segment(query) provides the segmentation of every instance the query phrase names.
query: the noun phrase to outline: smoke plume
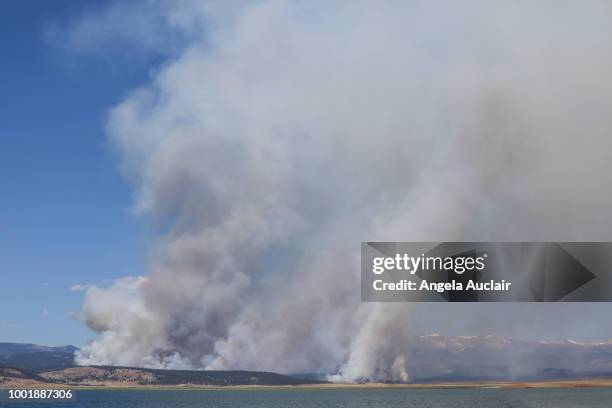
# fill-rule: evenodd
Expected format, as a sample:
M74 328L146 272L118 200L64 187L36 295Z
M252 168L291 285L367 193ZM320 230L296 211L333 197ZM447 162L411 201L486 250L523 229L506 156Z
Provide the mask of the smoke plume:
M539 240L594 240L610 238L612 195L606 183L612 156L612 97L611 9L603 2L397 2L300 2L276 1L203 3L187 1L161 7L167 26L182 33L182 49L152 71L150 82L134 90L111 111L107 134L122 158L122 169L136 190L135 210L161 232L146 277L127 277L108 287L89 287L83 308L83 321L99 335L79 352L78 363L200 369L247 369L336 374L333 379L350 381L362 378L406 381L409 304L360 304L359 249L360 241ZM139 36L147 32L145 22L138 20Z

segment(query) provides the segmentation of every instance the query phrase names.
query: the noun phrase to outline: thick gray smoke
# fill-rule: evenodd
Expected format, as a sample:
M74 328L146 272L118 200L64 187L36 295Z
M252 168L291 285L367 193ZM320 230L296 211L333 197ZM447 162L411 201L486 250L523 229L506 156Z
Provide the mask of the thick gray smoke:
M78 363L329 373L344 381L360 378L406 380L409 304L359 304L359 242L369 240L594 240L610 238L612 198L606 181L611 169L612 95L611 9L605 2L369 2L307 2L261 1L246 3L180 2L163 8L168 26L185 32L184 49L153 72L149 83L134 91L111 111L107 133L123 159L123 168L137 190L136 210L164 230L146 277L129 277L105 288L91 287L87 292L82 318L99 336L79 352Z

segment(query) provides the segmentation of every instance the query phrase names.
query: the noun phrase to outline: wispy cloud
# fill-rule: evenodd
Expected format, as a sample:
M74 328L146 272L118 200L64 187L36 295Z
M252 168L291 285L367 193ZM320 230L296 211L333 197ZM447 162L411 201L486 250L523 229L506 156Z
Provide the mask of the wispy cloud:
M53 47L70 52L92 56L122 56L137 57L147 54L176 55L182 51L186 38L198 31L197 22L201 21L197 16L181 13L182 9L172 2L153 0L137 0L128 2L113 1L86 9L76 18L48 22L43 32L43 38Z
M71 292L72 291L76 291L74 292L83 291L84 291L88 289L91 285L85 284L75 284L70 287Z

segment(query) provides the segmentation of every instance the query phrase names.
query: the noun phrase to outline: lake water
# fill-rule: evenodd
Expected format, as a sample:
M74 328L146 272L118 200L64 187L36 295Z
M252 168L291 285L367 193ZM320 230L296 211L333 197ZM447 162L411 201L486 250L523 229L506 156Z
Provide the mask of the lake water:
M249 390L203 391L182 390L178 391L76 391L76 401L62 404L47 403L0 403L2 407L67 407L100 408L192 408L198 407L215 408L245 407L266 408L286 408L290 407L303 408L364 408L368 407L385 408L405 407L410 408L577 408L585 407L596 408L608 408L612 406L612 388L579 388L575 389L474 389L416 390L412 389L354 390Z

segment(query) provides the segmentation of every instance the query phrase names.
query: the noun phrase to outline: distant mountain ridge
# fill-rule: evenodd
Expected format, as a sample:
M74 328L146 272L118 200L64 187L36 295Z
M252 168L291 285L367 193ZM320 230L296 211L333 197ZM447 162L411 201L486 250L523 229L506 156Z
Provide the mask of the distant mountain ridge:
M69 353L73 354L80 349L77 347L71 345L57 346L58 347L40 345L27 343L18 343L0 342L0 356L10 356L16 354L21 354L43 352L48 352Z
M568 339L559 341L528 341L499 336L445 336L437 334L414 336L409 340L408 371L413 381L424 382L434 381L475 380L521 380L612 377L612 341L596 342L580 342Z
M569 339L557 341L528 341L498 336L445 336L437 334L410 337L407 343L407 370L411 381L419 383L464 381L508 381L598 378L612 378L612 340L597 342L581 342ZM77 367L73 357L78 348L71 346L50 347L31 344L0 343L0 367L10 367L37 374L74 368L63 373L67 375L81 372L81 367ZM207 379L207 371L187 370L157 370L123 367L88 367L105 370L101 376L111 381L117 380L114 375L121 372L114 369L137 370L145 378L155 371L156 381L167 382L180 381L194 377L198 381L209 381L218 385L228 379L221 374ZM293 374L286 376L306 383L327 380L327 373L311 374Z
M75 366L75 354L78 349L76 346L69 345L54 347L33 344L13 343L0 343L0 366L16 368L38 372L39 371L58 370Z
M270 372L233 370L221 371L187 370L173 370L102 366L88 367L77 366L74 359L77 347L71 345L55 347L16 343L0 343L0 387L12 384L16 381L27 384L45 383L67 385L83 385L102 386L107 385L126 386L174 386L185 385L208 386L263 385L277 386L315 384L322 383L316 380L295 378L287 375Z

